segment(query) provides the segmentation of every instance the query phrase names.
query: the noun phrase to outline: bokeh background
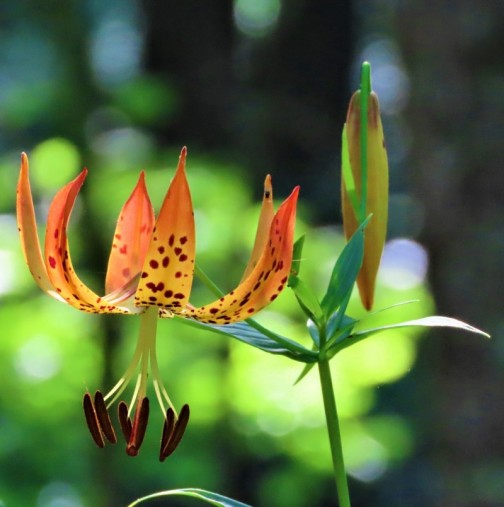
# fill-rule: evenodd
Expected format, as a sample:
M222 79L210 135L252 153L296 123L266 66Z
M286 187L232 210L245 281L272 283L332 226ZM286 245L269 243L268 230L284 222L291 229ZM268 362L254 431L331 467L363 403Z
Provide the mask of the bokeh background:
M137 459L128 458L120 444L100 450L91 441L80 406L84 391L110 388L126 366L139 328L135 318L81 314L43 295L31 279L20 252L13 205L21 150L29 152L38 216L42 225L53 194L85 165L91 170L73 215L70 234L74 262L85 281L100 291L117 214L143 168L154 205L159 207L183 145L189 146L188 171L197 217L198 262L225 289L238 281L252 243L263 177L273 174L276 198L284 198L297 183L302 187L297 233L308 232L303 273L321 295L342 242L339 191L340 136L350 92L357 87L360 61L367 58L373 66L373 86L380 96L390 159L391 189L389 239L380 274L376 308L413 298L421 301L386 313L389 323L434 312L464 319L494 335L492 341L459 332L389 332L344 352L332 362L354 507L495 507L504 505L504 365L502 284L504 279L503 58L504 12L501 1L293 0L176 1L92 0L7 0L0 4L0 499L1 507L116 507L157 490L191 486L210 489L261 507L331 506L335 498L322 407L315 373L293 387L301 367L284 358L267 355L242 344L166 321L159 324L158 351L164 379L177 407L188 401L194 414L180 449L162 465L157 460L162 417L153 411L144 447ZM302 316L287 292L258 318L279 332L308 344ZM151 505L194 505L196 500L153 500ZM212 297L198 286L193 294L196 303ZM356 298L349 307L353 316L363 315Z

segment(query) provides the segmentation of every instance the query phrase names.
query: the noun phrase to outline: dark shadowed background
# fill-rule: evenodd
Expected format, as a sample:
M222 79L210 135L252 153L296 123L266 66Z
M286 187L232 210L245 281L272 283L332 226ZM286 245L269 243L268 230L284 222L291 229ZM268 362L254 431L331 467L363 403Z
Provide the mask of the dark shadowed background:
M0 461L0 506L54 507L121 506L146 493L178 487L205 487L254 505L269 507L331 506L335 497L316 376L292 387L301 367L281 357L268 356L237 343L194 332L171 321L160 322L158 344L162 373L177 406L188 401L194 413L186 436L177 452L162 465L156 459L162 418L153 412L144 450L133 460L118 446L98 450L87 433L79 401L86 389L110 388L126 366L139 325L133 317L81 315L40 293L22 260L13 213L20 151L28 151L39 220L43 224L51 197L85 165L91 170L72 220L70 235L75 265L86 282L100 291L115 219L139 172L144 168L154 204L158 209L182 146L189 146L188 173L196 209L198 260L219 284L230 289L240 277L252 239L264 175L271 172L278 201L301 184L298 232L308 231L305 275L321 293L334 258L341 249L339 187L340 140L348 99L358 84L359 65L365 58L372 63L374 87L380 98L389 154L391 183L389 239L378 286L377 308L415 297L422 301L390 315L391 320L434 312L460 318L491 333L492 340L450 331L383 334L340 355L333 367L354 507L496 507L504 505L504 326L502 289L504 277L504 160L502 149L504 110L504 9L501 1L335 0L142 0L45 0L9 1L0 4ZM305 343L302 320L291 295L284 295L260 317L268 326ZM195 500L156 501L152 505L193 505ZM210 297L197 286L195 300ZM349 311L362 315L357 298Z

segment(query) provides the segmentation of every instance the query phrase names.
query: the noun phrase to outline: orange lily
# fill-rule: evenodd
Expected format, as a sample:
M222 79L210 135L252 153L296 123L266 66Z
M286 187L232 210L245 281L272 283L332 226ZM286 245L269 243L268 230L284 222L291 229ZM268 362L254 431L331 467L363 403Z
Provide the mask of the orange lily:
M145 433L149 412L147 385L149 362L156 396L165 419L160 452L161 462L174 451L183 435L189 418L189 407L185 404L178 415L161 380L155 349L157 318L178 316L212 324L228 324L249 318L274 300L283 289L290 271L297 199L299 187L282 203L277 212L273 213L271 180L267 175L260 222L251 259L238 288L209 304L196 308L188 303L194 274L195 250L195 235L194 216L189 188L185 174L186 148L183 147L175 174L156 220L142 173L132 193L121 210L114 235L105 282L106 295L98 296L79 279L73 268L67 238L67 226L76 198L87 174L86 168L72 181L59 190L50 206L46 229L44 255L41 251L29 179L28 156L22 153L17 196L17 217L23 253L33 277L41 289L53 297L81 311L99 313L139 314L141 318L140 334L132 361L116 385L104 396L99 390L92 399L90 392L85 394L83 404L87 423L95 443L102 448L106 439L114 444L117 440L108 412L109 407L118 400L139 369L138 377L130 407L123 400L117 405L121 429L127 443L127 454L137 455ZM131 409L136 403L135 415L131 422Z

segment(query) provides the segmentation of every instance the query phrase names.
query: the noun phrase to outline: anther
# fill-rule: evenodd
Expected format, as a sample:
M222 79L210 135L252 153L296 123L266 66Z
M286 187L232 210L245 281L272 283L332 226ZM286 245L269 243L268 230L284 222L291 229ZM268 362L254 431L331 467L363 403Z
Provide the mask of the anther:
M114 444L117 442L116 434L112 425L110 418L104 399L103 395L100 391L96 391L94 399L94 405L98 421L101 429L108 441Z
M172 436L175 424L175 417L173 409L171 408L167 409L165 421L164 423L160 449L160 461L164 461L163 452L164 448L165 448Z
M133 423L131 434L126 450L127 454L131 456L135 456L137 455L144 438L147 426L149 414L149 401L147 397L144 397L138 402Z
M85 393L83 400L83 407L87 425L94 441L98 447L103 448L104 446L104 442L99 423L98 419L93 403L90 393Z
M183 436L189 420L190 412L189 407L186 403L182 408L178 419L176 423L171 436L168 441L165 445L161 450L160 457L160 461L163 461L170 455L175 451L181 440Z
M127 443L129 442L131 435L132 429L132 425L131 420L128 415L128 408L127 404L122 400L118 405L118 417L122 433Z

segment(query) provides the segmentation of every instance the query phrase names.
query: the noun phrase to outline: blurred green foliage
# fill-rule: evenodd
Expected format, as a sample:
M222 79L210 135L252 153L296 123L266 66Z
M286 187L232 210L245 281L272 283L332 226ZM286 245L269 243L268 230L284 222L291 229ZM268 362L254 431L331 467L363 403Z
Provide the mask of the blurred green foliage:
M465 318L497 335L504 328L501 305L502 195L500 101L501 24L488 5L463 2L455 14L449 2L362 2L247 0L223 2L91 1L3 1L0 12L0 507L117 507L156 490L190 486L211 489L257 506L294 507L333 505L334 490L316 371L294 386L303 366L282 357L270 356L241 343L166 320L159 323L158 349L163 378L176 405L191 404L192 418L180 449L162 465L157 460L162 417L154 411L140 456L130 459L119 445L96 449L87 431L80 403L85 390L109 389L129 361L140 324L134 317L83 315L40 293L23 262L14 213L19 152L28 151L41 235L49 204L56 191L85 165L90 171L70 223L70 240L77 273L101 293L116 216L143 168L154 205L159 208L183 144L189 145L188 172L196 211L198 263L224 289L231 289L239 279L252 245L264 175L272 172L277 203L298 183L302 186L297 235L307 233L301 276L322 296L335 258L344 246L339 225L339 140L350 89L356 88L350 65L354 54L371 60L376 71L391 165L390 237L422 238L432 253L431 284L426 284L426 253L412 240L405 252L392 243L379 277L375 308L415 298L420 301L367 318L369 326L420 317L433 312L432 286L443 313ZM498 506L504 503L502 445L502 370L504 351L500 340L480 346L478 339L439 335L422 342L419 331L392 330L345 350L331 362L355 507ZM286 290L258 319L276 331L311 346L293 294ZM192 301L202 303L213 297L197 282ZM348 308L351 316L364 316L356 296ZM152 505L190 505L192 500L152 501Z
M11 281L5 288L0 314L4 338L1 343L2 419L0 465L2 469L1 499L8 505L38 502L43 489L56 482L55 492L72 491L68 505L108 505L107 497L123 503L151 490L190 485L222 492L232 490L230 470L235 466L251 469L265 462L267 471L256 479L257 490L240 498L262 506L306 505L323 492L313 485L330 481L331 465L317 375L312 373L294 387L301 364L254 350L241 343L190 328L170 319L160 322L158 334L159 366L175 404L190 403L192 416L187 436L177 453L164 465L157 464L157 443L161 433L161 415L153 413L145 445L138 459L130 459L119 448L96 449L87 433L79 401L85 391L111 387L103 384L104 364L103 349L108 338L102 324L111 320L120 337L112 346L111 361L115 379L131 355L139 324L134 317L84 315L40 294L22 261L13 215L6 216L1 250ZM408 456L415 444L410 424L398 414L374 411L376 387L398 380L408 372L414 362L419 331L395 330L379 335L344 352L332 362L349 474L364 480L373 480ZM197 260L223 288L230 289L238 281L254 236L259 209L239 167L189 153L188 176L192 190L197 226ZM122 158L92 167L70 224L70 242L74 263L83 279L99 292L103 283L107 256L99 258L100 269L91 270L86 259L93 247L86 231L93 222L101 244L110 245L118 211L133 187L139 170L119 169ZM41 238L46 207L57 187L75 175L80 156L77 148L67 140L52 138L33 147L31 160L33 192L37 197ZM302 265L303 275L321 295L343 240L336 227L315 228L303 220L305 205L301 205L296 233L307 233ZM422 283L405 290L393 290L382 285L378 291L377 308L412 298L420 301L365 319L368 325L411 319L428 314L433 309L430 297ZM260 323L309 346L304 320L292 293L287 292L259 315ZM147 160L147 183L156 208L160 205L177 161L177 150L168 150ZM192 299L197 305L213 297L201 284L196 284ZM362 314L357 296L350 304L350 314ZM102 461L106 480L96 478L96 464ZM298 486L277 493L287 481Z

